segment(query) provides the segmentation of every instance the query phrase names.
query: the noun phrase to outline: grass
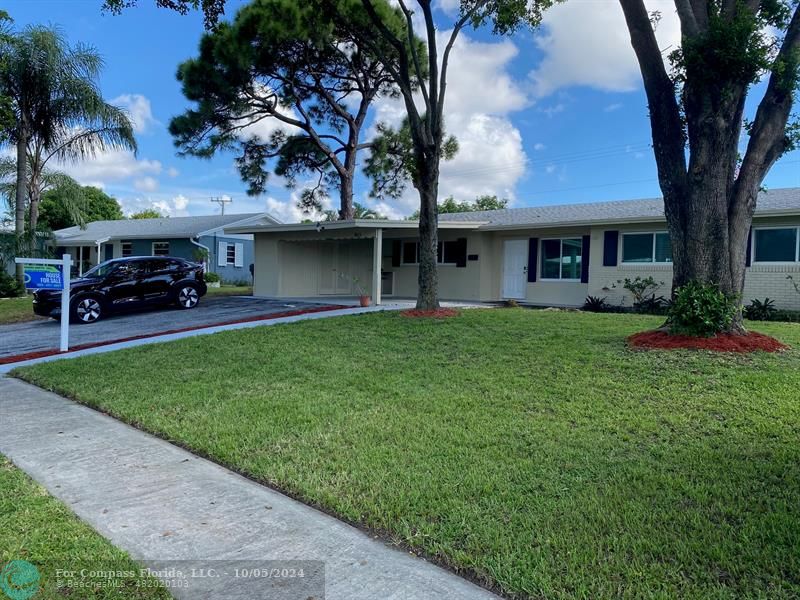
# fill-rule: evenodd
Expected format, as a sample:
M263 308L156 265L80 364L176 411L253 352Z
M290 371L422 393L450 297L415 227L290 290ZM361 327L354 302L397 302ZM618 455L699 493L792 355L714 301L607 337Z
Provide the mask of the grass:
M35 315L32 308L32 297L7 298L0 298L0 325L34 320L43 318Z
M84 569L99 570L138 570L140 566L78 519L64 504L54 498L0 454L0 569L10 560L27 560L39 569L41 590L34 598L59 598L119 600L138 599L166 599L171 597L162 587L137 587L132 579L119 588L69 588L57 585L56 569L77 570Z
M513 597L538 598L799 597L800 587L800 352L743 355L628 350L625 336L660 324L659 317L501 309L469 310L449 320L407 319L389 312L242 330L20 369L21 377L72 397L191 449L428 555ZM800 325L763 323L756 328L800 349Z
M246 286L224 285L224 284L217 288L209 287L207 289L208 295L213 296L240 295L252 295L252 286Z

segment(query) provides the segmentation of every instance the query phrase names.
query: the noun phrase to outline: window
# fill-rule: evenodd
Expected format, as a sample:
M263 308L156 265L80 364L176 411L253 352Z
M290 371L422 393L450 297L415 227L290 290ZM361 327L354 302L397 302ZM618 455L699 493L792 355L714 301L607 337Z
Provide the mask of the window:
M123 240L121 244L122 257L129 257L133 255L133 251L132 242Z
M157 256L168 256L170 252L170 246L169 242L153 242L152 247L152 255Z
M234 265L236 261L236 251L235 244L231 243L227 243L226 260L226 265Z
M582 241L580 237L573 239L546 239L541 241L541 279L546 280L570 280L579 281L581 276L582 252Z
M623 234L622 253L622 263L660 263L664 264L672 262L672 254L670 237L668 233L664 232L658 232L654 233L645 233Z
M458 260L459 248L459 242L455 240L450 241L439 241L437 249L437 263L445 265L453 264L457 264ZM415 265L419 263L419 242L405 241L402 247L402 264Z
M798 228L773 228L769 229L754 229L754 262L796 262L800 261L798 254Z

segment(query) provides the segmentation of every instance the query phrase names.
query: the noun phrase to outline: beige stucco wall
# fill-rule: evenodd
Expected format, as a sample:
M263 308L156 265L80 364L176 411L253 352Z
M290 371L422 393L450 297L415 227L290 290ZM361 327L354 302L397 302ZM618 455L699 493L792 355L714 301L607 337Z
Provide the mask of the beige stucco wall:
M450 241L462 238L467 238L467 255L478 255L478 261L467 261L466 267L457 267L453 265L439 265L439 287L440 297L445 300L457 300L480 301L489 299L482 297L482 266L487 259L485 258L487 237L481 234L460 230L441 230L438 238L443 241ZM387 232L384 237L384 249L382 263L382 271L394 273L394 297L417 297L418 285L418 269L416 265L406 265L392 266L391 249L394 240L413 241L419 239L415 230Z
M645 277L651 276L659 282L664 282L655 295L670 296L672 281L672 265L623 264L621 260L622 240L622 233L667 231L664 223L650 224L592 228L592 237L589 282L589 294L600 297L605 297L609 303L631 306L632 298L618 282L626 278ZM800 264L783 264L779 265L759 264L754 262L746 271L745 286L743 301L745 305L755 298L762 300L767 297L774 300L777 307L784 309L800 310L800 296L786 277L790 274L800 283ZM618 263L617 267L603 267L603 236L606 229L614 229L620 232ZM800 219L754 219L753 228L763 227L798 226Z

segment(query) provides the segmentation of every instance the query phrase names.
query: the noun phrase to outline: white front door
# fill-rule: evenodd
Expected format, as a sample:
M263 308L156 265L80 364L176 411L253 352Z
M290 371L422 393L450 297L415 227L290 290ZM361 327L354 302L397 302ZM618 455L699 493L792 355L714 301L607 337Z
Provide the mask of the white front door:
M504 241L503 283L502 292L502 297L509 299L525 299L526 295L527 276L528 268L528 239L521 240L508 240Z

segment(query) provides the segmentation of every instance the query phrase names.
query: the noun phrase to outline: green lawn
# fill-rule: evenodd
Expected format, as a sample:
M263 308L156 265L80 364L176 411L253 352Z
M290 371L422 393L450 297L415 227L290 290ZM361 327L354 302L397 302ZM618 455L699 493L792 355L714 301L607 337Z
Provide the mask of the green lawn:
M34 320L43 318L35 315L32 308L32 297L28 297L10 298L0 298L0 324L6 324Z
M237 295L252 295L252 286L244 286L222 285L218 288L208 287L207 290L208 294L212 296Z
M469 310L450 320L410 320L391 312L234 331L21 369L24 378L94 406L387 536L493 585L511 596L535 598L731 598L750 597L795 598L800 595L800 351L742 356L686 352L628 351L624 336L660 324L659 317L499 309ZM769 323L756 328L800 349L800 325Z
M133 579L118 588L93 589L59 586L56 570L138 570L140 566L78 519L69 509L0 455L0 570L11 560L24 560L33 564L39 571L41 589L33 598L49 599L62 598L109 600L148 599L167 599L172 597L160 587L136 586ZM99 579L86 579L86 581L99 581ZM0 597L7 598L1 590Z

